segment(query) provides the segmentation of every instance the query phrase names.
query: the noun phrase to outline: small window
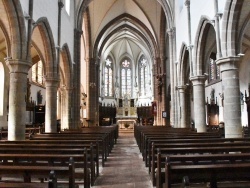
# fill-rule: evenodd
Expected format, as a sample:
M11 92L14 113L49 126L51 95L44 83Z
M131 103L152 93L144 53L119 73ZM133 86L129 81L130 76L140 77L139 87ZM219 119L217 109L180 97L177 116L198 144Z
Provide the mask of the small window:
M70 14L70 0L65 0L65 9L68 14L69 16Z
M43 65L41 61L38 61L37 63L32 66L32 81L41 85L43 85Z

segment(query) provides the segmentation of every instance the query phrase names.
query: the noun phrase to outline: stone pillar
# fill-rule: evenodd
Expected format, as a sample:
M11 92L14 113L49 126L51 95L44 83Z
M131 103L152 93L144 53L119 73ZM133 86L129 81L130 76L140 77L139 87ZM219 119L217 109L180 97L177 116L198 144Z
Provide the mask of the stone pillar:
M169 53L170 71L170 76L171 90L171 94L170 111L170 125L174 127L175 127L176 112L175 101L176 94L175 89L175 74L174 57L174 46L173 48L174 40L174 30L173 28L166 31L168 32L169 40Z
M222 88L224 99L224 119L225 137L227 138L242 137L241 113L240 97L239 80L239 70L238 72L239 57L226 57L228 58L224 58L217 60L217 65L220 67L222 83Z
M72 89L70 88L65 88L65 87L61 89L61 107L62 105L61 112L61 129L67 129L71 128L73 129L75 127L72 127L72 114L73 116L72 108L71 97L70 97L72 94Z
M73 89L71 97L72 111L72 118L73 116L72 123L72 128L77 128L81 125L80 122L80 106L81 100L80 102L81 95L80 97L81 89L80 77L81 73L81 60L80 56L81 52L81 42L82 38L81 37L83 32L82 30L74 29L74 60L75 64L73 64L73 68L72 73L73 73L72 78L73 82L71 83L73 84L72 87Z
M198 76L194 76L190 78L193 84L193 92L194 110L194 119L195 127L197 130L197 132L206 132L206 124L205 105L205 84L206 76L202 75Z
M47 78L45 79L46 93L46 104L45 111L46 109L45 118L45 132L57 132L57 92L59 80L56 78Z
M70 97L72 93L72 88L66 88L65 91L65 115L64 113L65 119L65 126L66 124L65 128L72 128L72 129L75 127L72 127L72 119L73 114L71 101L71 97Z
M99 95L98 78L99 69L98 62L96 62L96 59L92 58L91 58L88 67L89 65L89 77L88 92L89 90L87 106L88 114L88 118L89 122L88 125L91 126L95 126L99 124L99 106L98 99Z
M9 101L9 106L8 127L8 140L25 140L25 136L26 108L26 104L25 99L27 88L27 79L28 71L31 67L31 63L26 61L10 59L9 58L6 62L6 63L9 68L10 72L10 80Z
M179 105L180 109L180 127L183 128L187 127L186 116L186 99L185 92L186 86L178 86L178 88L180 96L179 95L180 99L180 107Z

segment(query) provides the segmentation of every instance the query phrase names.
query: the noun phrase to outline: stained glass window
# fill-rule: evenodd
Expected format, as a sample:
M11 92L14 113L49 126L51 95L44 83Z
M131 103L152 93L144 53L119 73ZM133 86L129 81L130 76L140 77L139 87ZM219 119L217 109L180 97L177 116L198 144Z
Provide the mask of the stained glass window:
M146 82L148 78L147 76L148 68L147 61L144 56L142 56L139 61L139 84L140 82L139 86L140 96L145 96L146 94Z
M105 82L104 92L105 96L113 96L113 69L112 60L111 62L110 58L107 58L105 62L104 75L104 84Z
M131 65L129 60L125 59L121 64L121 92L122 96L127 95L131 96L132 88L131 89L132 85L132 80Z
M220 79L220 70L218 66L216 64L215 60L211 58L210 57L209 68L209 80L210 82L215 81L219 79Z

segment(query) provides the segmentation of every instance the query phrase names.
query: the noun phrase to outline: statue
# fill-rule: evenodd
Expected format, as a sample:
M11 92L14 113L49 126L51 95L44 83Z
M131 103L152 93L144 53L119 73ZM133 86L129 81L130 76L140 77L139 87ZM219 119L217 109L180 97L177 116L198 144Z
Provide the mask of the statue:
M37 93L37 104L42 104L43 97L41 93L41 91L40 89Z

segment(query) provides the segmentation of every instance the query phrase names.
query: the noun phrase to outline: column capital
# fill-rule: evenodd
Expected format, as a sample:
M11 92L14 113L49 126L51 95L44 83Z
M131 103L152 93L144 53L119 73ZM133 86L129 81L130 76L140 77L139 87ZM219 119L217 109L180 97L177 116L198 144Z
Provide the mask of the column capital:
M167 32L169 36L169 37L173 37L173 36L175 33L175 27L173 27L168 29L167 28Z
M21 73L28 74L28 72L31 67L31 62L25 60L13 59L8 59L4 62L6 62L6 64L8 67L10 71L10 73Z
M184 4L185 4L185 6L189 7L190 5L190 0L186 0Z
M58 0L58 5L61 10L64 6L64 2L63 4L62 0Z
M190 81L192 81L193 85L193 86L198 85L203 85L205 82L207 78L207 76L203 75L196 75L198 76L194 76L190 77Z
M46 87L58 87L59 81L61 81L57 78L51 77L45 77L44 80L45 78L45 83Z
M179 85L181 86L177 86L177 88L179 91L180 92L185 92L185 91L187 87L186 85Z
M220 70L221 72L231 70L237 70L240 62L241 62L241 57L239 56L228 56L230 57L221 58L217 60L216 59L216 63L219 67L220 65Z

